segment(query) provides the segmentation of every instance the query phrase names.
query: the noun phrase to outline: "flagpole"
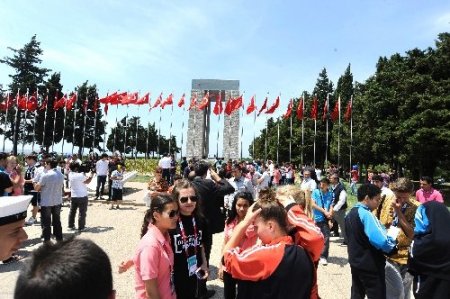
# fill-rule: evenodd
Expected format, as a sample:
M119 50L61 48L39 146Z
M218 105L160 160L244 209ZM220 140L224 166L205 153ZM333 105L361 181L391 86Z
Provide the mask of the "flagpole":
M339 94L338 101L338 164L338 169L340 166L340 136L341 118L341 99Z
M84 116L83 125L82 142L81 155L80 159L83 157L84 151L85 138L86 126L87 112L89 100L88 102L88 88L86 92L86 97L84 106Z
M14 131L13 144L13 148L16 148L17 142L17 137L18 133L17 130L19 129L17 125L19 110L19 101L20 93L19 95L20 89L18 89L16 97L16 110L14 126ZM17 149L16 149L16 153L15 151L14 154L15 156L17 153Z
M353 106L352 100L353 102L353 95L352 95L350 100L351 102L351 108L352 106L350 113L350 149L349 156L350 172L352 169L352 144L353 138L352 121L352 117L353 109L352 104ZM350 182L351 180L351 175L350 177Z
M36 130L37 114L37 110L38 108L36 106L36 110L34 112L34 116L33 133L32 150L33 153L34 151ZM37 86L36 91L36 103L38 103L39 95L39 91Z
M292 113L291 111L290 120L290 130L289 147L289 162L293 161L292 160ZM303 159L303 155L302 156L302 161ZM301 153L303 154L303 152Z
M147 134L146 138L147 136L146 141L146 149L145 158L147 161L148 157L149 149L148 150L149 139L150 133L149 135L150 129L150 122L148 122L146 136Z
M160 146L161 129L162 113L162 109L160 105L159 106L159 117L158 134L158 143L157 147L158 155L161 155Z
M65 129L66 119L67 107L67 103L66 101L64 107L64 111L63 128L62 143L61 152L64 157L64 151L65 135ZM68 101L68 99L65 100Z
M49 104L48 106L49 89L47 89L46 99L45 102L46 104L44 116L43 136L42 143L42 147L45 147L46 129L47 122L48 108Z
M329 97L330 93L328 93L327 96L326 104L327 108L325 118L326 116L326 144L325 153L325 157L324 166L323 164L324 168L328 160L328 139L329 135L328 128L328 119L329 101Z
M113 153L115 153L116 149L116 142L117 134L118 124L117 120L118 108L118 104L116 104L116 120L115 118L116 127L114 131L113 149Z
M54 146L56 126L56 115L55 102L59 101L58 100L58 91L59 91L57 88L53 104L54 116L53 134L52 139L52 152L54 152Z
M277 145L278 143L277 150L277 154L276 152L277 160L277 165L279 162L279 150L280 134L279 119L277 119Z
M172 102L171 109L171 113L170 117L171 123L170 121L169 137L169 153L171 153L171 143L172 131L173 115L173 106L174 106Z
M104 130L104 134L103 141L104 139L103 146L103 153L106 153L106 146L107 142L106 137L106 129L107 121L105 120L106 121L102 121Z
M317 125L317 120L318 108L319 107L315 108L314 123L314 135L313 152L313 165L316 165L316 143ZM314 107L316 107L317 99L316 101L316 97L314 100L313 98L313 103ZM317 95L316 96L317 98Z
M265 139L265 162L266 160L265 164L267 161L267 155L268 139L268 118L266 114L266 132L265 136L266 134Z
M124 148L123 152L125 159L126 157L126 150L127 136L127 132L128 124L127 126L128 110L128 105L127 103L126 110L127 108L127 113L125 118L124 133Z
M94 151L95 147L95 141L96 133L97 117L97 111L99 107L96 105L99 105L98 100L96 97L94 100L94 110L95 108L94 115L94 128L93 135L92 148Z
M253 139L252 148L253 156L252 154L253 159L256 159L255 154L255 147L256 125L256 108L254 111L254 118L253 135ZM255 97L255 102L256 100L256 95Z
M29 94L29 90L27 87L26 96L26 97L24 117L25 124L24 129L24 134L27 127L27 118L28 102ZM25 138L23 138L22 141L22 148L21 153L23 157L24 154Z
M186 111L183 103L183 118L181 130L182 135L181 136L181 158L183 157L183 153L184 139L184 131L185 115Z
M76 101L73 106L72 109L74 110L73 115L73 128L72 145L72 156L74 152L75 142L75 137L76 119L76 114L78 98L78 91L76 91Z
M137 156L137 152L138 138L139 122L139 106L138 109L138 118L136 120L136 127L135 144L135 149L134 153L135 157L134 157L136 162Z
M220 131L220 124L221 112L218 116L218 121L217 132L216 149L216 159L218 159L218 149L219 145ZM216 100L217 102L217 99Z
M4 142L3 143L2 152L5 152L6 135L8 120L9 102L10 92L7 92L6 95L6 109L5 118L4 131L3 138Z
M305 91L304 94L302 102L302 132L301 130L302 142L301 159L301 164L303 167L304 163L304 117L303 117L305 110L306 93Z

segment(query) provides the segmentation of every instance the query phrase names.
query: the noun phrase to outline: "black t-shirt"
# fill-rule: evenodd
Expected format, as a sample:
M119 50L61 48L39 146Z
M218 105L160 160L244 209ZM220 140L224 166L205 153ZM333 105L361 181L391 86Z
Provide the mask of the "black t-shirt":
M30 166L26 169L24 177L25 180L30 180L34 178L35 170L36 169L35 165L31 166ZM25 183L24 186L24 190L26 194L28 192L34 190L34 188L33 183Z
M6 196L9 194L5 194L5 189L13 186L13 185L9 176L9 175L2 171L0 171L0 196Z
M197 263L197 267L201 267L202 261L201 249L203 245L202 237L205 223L204 220L195 218L197 230L197 238L195 238L192 216L185 216L180 214L180 219L183 225L187 239L188 249L188 255L184 249L184 244L179 223L177 224L177 228L170 232L171 240L171 244L174 254L174 280L176 293L178 299L193 299L195 296L197 285L197 279L196 275L189 276L188 265L187 258L194 255L196 251Z

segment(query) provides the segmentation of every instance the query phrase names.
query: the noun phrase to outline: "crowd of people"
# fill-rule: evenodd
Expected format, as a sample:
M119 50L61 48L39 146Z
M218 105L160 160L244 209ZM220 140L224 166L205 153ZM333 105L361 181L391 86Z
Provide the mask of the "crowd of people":
M342 174L337 167L322 172L319 168L303 167L297 173L292 163L229 161L182 160L179 169L173 155L163 155L148 183L148 193L145 200L148 208L143 217L140 240L134 252L119 265L119 273L134 269L136 298L211 298L216 292L207 286L214 233L224 232L219 269L219 277L224 283L224 298L319 298L321 286L317 282L317 272L329 264L331 235L340 236L347 249L352 279L351 298L410 298L411 291L416 298L448 298L450 294L450 236L448 232L450 214L439 191L433 189L431 177L422 177L417 192L410 180L402 177L391 181L374 172L366 183L356 185L360 177L356 166L349 174L352 183L348 193L342 181ZM75 215L78 210L78 231L85 230L88 195L86 186L97 172L97 185L94 200L101 200L105 192L105 182L109 184L108 197L112 209L120 209L125 166L119 155L109 157L105 154L91 161L88 167L75 156L62 163L44 156L40 159L32 155L26 157L27 168L23 170L15 157L0 154L1 193L5 195L0 202L0 259L9 262L26 236L23 225L36 223L39 209L44 246L35 251L17 280L15 298L27 298L34 288L44 298L57 298L65 288L74 290L70 298L114 298L110 264L107 254L91 241L77 239L63 240L60 217L64 186L69 187L71 204L68 227L75 230ZM356 193L357 203L349 209L349 194ZM55 271L74 274L60 279L54 276ZM94 258L102 261L91 272L86 273L95 266L88 264ZM26 221L26 212L31 201L31 217ZM52 233L57 242L51 243Z

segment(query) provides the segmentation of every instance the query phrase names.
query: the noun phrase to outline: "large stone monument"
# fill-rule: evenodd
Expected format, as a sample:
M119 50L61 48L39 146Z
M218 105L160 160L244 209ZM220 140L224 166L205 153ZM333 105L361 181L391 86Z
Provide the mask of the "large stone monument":
M211 157L217 153L209 153L210 116L212 112L212 103L214 103L220 93L224 109L225 103L230 97L235 98L239 96L239 80L196 79L192 79L192 84L191 99L196 96L198 104L207 92L209 92L209 103L205 109L201 110L194 108L189 111L189 117L187 135L187 155L188 159L194 157L198 158ZM239 158L239 154L240 118L239 111L235 111L229 116L222 112L224 118L223 139L223 155L218 154L226 159L235 159Z

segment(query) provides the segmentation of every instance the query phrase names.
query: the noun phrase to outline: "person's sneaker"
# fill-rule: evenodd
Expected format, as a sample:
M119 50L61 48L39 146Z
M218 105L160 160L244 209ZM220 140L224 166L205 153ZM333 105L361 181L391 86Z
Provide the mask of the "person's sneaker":
M32 216L24 223L27 225L32 225L36 223L38 221Z
M328 263L327 259L323 257L321 257L319 261L320 264L326 266Z
M88 229L89 228L86 227L78 229L78 233L84 232L88 230Z
M339 245L342 247L347 246L347 244L348 243L344 242Z
M68 227L68 230L71 231L75 231L76 230L75 227Z

